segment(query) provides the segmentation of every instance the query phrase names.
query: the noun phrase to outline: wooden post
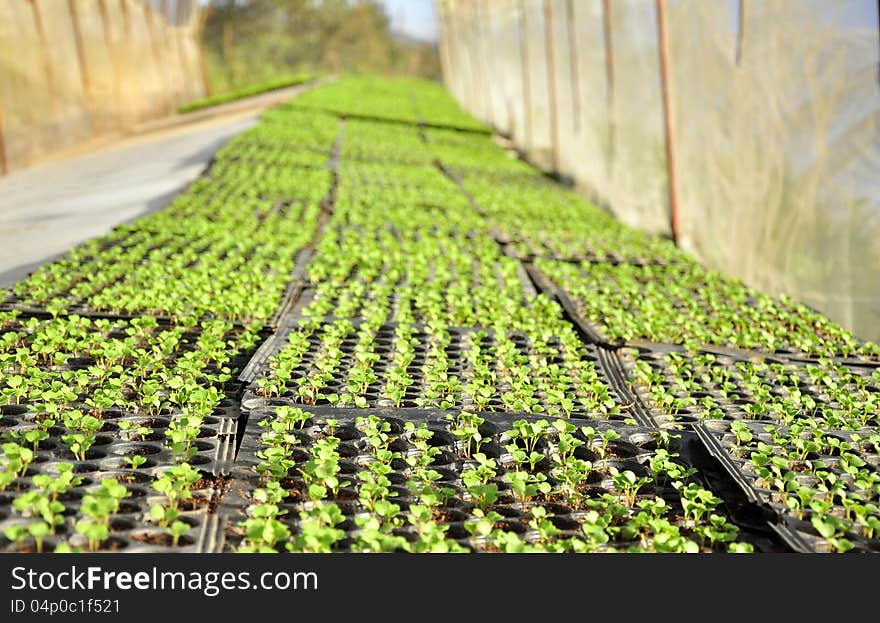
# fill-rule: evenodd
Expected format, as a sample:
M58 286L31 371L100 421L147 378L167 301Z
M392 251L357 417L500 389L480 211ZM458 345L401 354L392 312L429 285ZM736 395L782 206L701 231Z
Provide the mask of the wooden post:
M580 132L581 110L578 61L576 38L574 7L574 0L568 0L566 5L569 48L569 63L572 99L572 104L573 128L575 132Z
M559 152L559 142L557 101L553 33L553 18L551 0L544 0L546 61L547 65L549 112L548 113L551 137L552 169L558 172L560 159Z
M665 18L665 0L656 0L660 67L661 74L665 140L668 175L668 186L670 213L670 226L673 242L678 245L679 239L679 219L677 195L676 164L675 158L674 139L673 116L671 108L671 86L668 69L668 41Z
M525 0L519 0L520 30L520 41L521 63L524 105L524 123L525 145L526 149L531 148L532 141L531 132L531 119L532 113L530 79L530 74L528 64L527 31L527 25L525 5Z
M43 53L43 61L49 95L50 103L54 109L57 104L57 94L51 60L49 53L49 45L44 26L40 9L38 4L38 0L29 0L31 5L35 24L40 41L40 46Z
M608 134L608 166L609 176L612 169L615 156L615 146L614 95L615 88L614 79L613 47L610 0L603 0L603 31L605 58L606 80L606 99Z

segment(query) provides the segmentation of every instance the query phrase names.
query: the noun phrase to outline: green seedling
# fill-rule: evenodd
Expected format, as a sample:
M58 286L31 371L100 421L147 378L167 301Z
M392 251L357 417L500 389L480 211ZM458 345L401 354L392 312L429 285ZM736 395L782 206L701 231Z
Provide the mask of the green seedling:
M180 538L190 530L191 526L183 521L175 520L170 526L166 528L166 534L172 537L172 544L175 548L178 545Z
M111 516L119 511L121 500L130 495L126 487L114 479L103 479L100 487L92 493L83 497L80 512L85 518L76 523L76 531L86 537L89 551L95 551L100 548L100 544L109 537L109 524Z
M456 415L450 414L445 417L451 424L450 432L460 441L463 456L469 459L472 457L472 453L479 453L481 444L485 441L479 429L485 420L476 414L463 412Z
M475 453L474 458L477 464L469 469L463 471L461 476L469 494L478 508L485 510L489 508L497 501L499 488L497 484L489 481L495 477L497 465L495 460L487 457L484 453Z
M128 420L123 420L118 423L118 427L129 441L143 441L154 432L151 428L139 423Z
M334 503L318 502L310 509L300 512L300 529L286 545L287 551L298 553L329 553L333 551L336 544L345 537L345 532L335 527L345 519L342 512Z
M25 475L30 464L34 458L34 454L32 450L13 442L2 443L2 448L3 454L0 459L0 490L4 490L18 478Z
M619 493L620 498L627 507L631 508L634 506L639 490L652 481L648 476L639 477L631 470L619 471L616 467L611 467L609 471L615 487Z
M153 482L152 488L166 497L165 505L157 503L152 505L149 512L150 516L162 527L168 527L179 515L179 503L193 498L192 486L202 478L199 471L192 468L187 462L169 469Z
M539 493L546 495L552 490L552 486L547 480L545 475L540 473L534 474L522 471L515 471L505 473L505 478L509 484L511 492L520 503L524 513L527 504L533 497Z
M147 461L146 457L139 455L134 455L136 456L125 457L124 460L127 465L132 469L138 469L142 465L146 463Z

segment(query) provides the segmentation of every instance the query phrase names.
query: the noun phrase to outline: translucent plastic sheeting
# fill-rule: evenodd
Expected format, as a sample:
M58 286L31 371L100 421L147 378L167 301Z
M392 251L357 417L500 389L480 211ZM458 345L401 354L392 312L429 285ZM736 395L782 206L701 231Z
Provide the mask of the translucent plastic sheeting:
M70 26L73 16L70 10L70 3L61 2L49 7L38 7L46 41L52 44L40 46L48 68L51 68L48 87L50 91L50 116L44 128L50 143L66 146L87 139L91 132L91 122L86 104L74 30Z
M769 292L790 292L868 338L880 337L880 114L876 21L853 24L853 17L876 10L876 3L801 1L748 2L743 16L742 51L737 64L734 19L738 6L674 2L670 7L669 23L676 95L675 115L684 244L711 265L723 269ZM692 37L691 32L703 32L712 36Z
M555 3L566 7L554 7L554 19L557 47L562 48L564 40L568 56L565 70L557 69L557 89L570 100L571 118L562 112L559 116L560 130L560 168L576 178L596 202L610 206L612 193L611 176L611 144L613 129L612 119L613 103L610 94L604 37L603 8L601 2L584 2L576 0Z
M525 39L521 42L525 50L523 57L527 65L529 105L527 112L530 121L526 124L525 145L533 161L548 169L553 163L553 147L551 139L551 119L549 69L548 65L543 3L539 2L522 2L524 26L520 25Z
M462 14L451 4L447 7L439 7L442 14L440 18L443 24L441 36L446 43L443 47L444 52L442 56L448 77L447 84L450 91L458 100L473 103L477 98L469 93L474 85L471 65L465 55L474 48L466 33L462 31L460 25Z
M179 105L202 96L204 86L197 40L199 6L197 0L179 0L161 3L159 12L154 1L134 0L8 0L0 3L0 146L5 171L26 166L46 154L143 121L172 113Z
M663 126L662 91L658 59L657 15L654 2L642 0L617 0L609 3L611 28L613 75L613 95L611 179L608 187L610 203L618 217L627 224L655 233L669 230L667 172Z
M880 340L880 143L880 99L877 0L712 0L665 0L668 47L668 79L680 222L679 243L707 265L731 274L770 294L787 294L818 309L866 339ZM447 83L455 85L459 59L467 58L473 76L489 66L492 88L452 88L466 108L510 135L532 160L574 177L585 193L610 208L623 222L654 233L669 233L669 189L656 0L524 0L477 2L437 0L443 30L449 19L482 21L492 36L490 47L446 32L443 42ZM507 118L499 112L498 94L521 101L506 101ZM553 49L548 49L547 16Z
M91 130L98 135L105 134L119 128L121 121L118 111L119 93L116 85L113 55L105 38L104 24L100 10L99 0L81 0L76 3L78 23L81 35L81 50L86 73L83 84L85 93L86 107L90 113Z
M129 19L130 25L128 29L129 40L130 60L133 64L133 68L141 67L139 87L133 94L138 105L137 118L143 120L154 118L168 112L165 100L154 45L151 45L151 32L146 15L146 8L144 4L136 3L129 7Z
M3 116L3 144L6 162L11 163L31 158L34 153L39 153L51 140L51 128L41 126L40 120L52 116L51 103L47 90L42 96L29 101L25 98L14 96L27 90L32 83L32 76L42 76L46 67L45 56L41 50L40 39L31 6L26 2L2 2L0 7L0 61L0 112Z
M201 60L201 51L198 40L192 34L193 30L184 30L178 29L173 31L178 40L180 46L181 66L184 88L183 97L184 101L192 101L204 96L205 92L205 86Z
M520 9L518 0L501 0L498 5L492 2L481 2L482 16L486 24L484 40L492 53L487 56L490 72L486 86L492 99L491 114L488 118L503 133L509 135L523 136L525 131L527 98L524 93L525 84L520 62L522 56L520 22Z
M561 169L565 158L562 150L571 143L570 138L575 130L576 98L573 92L577 87L579 81L572 74L572 56L573 52L568 34L569 27L575 25L574 20L570 21L568 12L573 9L573 4L563 0L553 0L545 3L545 45L549 46L548 52L548 88L551 95L550 99L551 113L550 123L552 159L554 168Z

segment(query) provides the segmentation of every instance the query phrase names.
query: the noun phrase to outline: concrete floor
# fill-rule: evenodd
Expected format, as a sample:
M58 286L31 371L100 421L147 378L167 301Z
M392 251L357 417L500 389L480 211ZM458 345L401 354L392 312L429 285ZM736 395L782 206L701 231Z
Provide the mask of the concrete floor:
M203 171L215 152L232 137L257 123L259 110L177 127L127 139L99 151L15 172L0 178L0 287L5 287L25 277L38 266L60 256L79 243L107 232L118 224L131 221L152 211L160 209Z

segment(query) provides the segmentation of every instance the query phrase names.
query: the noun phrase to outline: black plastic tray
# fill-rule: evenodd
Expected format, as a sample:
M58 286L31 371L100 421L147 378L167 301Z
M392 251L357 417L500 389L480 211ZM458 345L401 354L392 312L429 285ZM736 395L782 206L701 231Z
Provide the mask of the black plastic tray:
M729 429L729 422L697 423L692 428L711 455L720 463L750 502L760 507L771 517L769 524L794 551L820 553L829 552L827 542L815 532L807 521L798 519L786 508L772 502L765 491L754 486L752 477L742 471L728 450L729 444L723 441L722 434ZM880 552L880 539L869 539L859 536L851 536L856 551L871 551ZM828 434L849 435L855 431L822 431ZM757 434L761 429L760 425L751 423L750 427ZM880 470L879 464L874 464L874 470Z
M719 348L705 349L696 353L679 346L663 344L648 344L641 342L631 354L625 349L618 350L624 373L633 379L632 387L635 394L643 399L659 425L665 426L696 421L691 408L685 409L676 414L668 414L660 406L653 403L649 390L636 385L633 369L636 361L648 361L653 369L666 377L670 393L676 393L672 387L676 374L669 372L665 357L673 353L689 359L696 354L710 354L716 357L716 365L720 368L731 368L738 363L771 364L782 365L789 373L797 375L801 380L798 390L829 410L836 409L835 403L830 402L822 387L814 386L805 371L807 367L817 365L814 361L797 360L775 355L766 355L762 353ZM687 394L711 397L728 420L757 421L745 411L745 405L757 403L758 398L737 380L733 379L739 399L735 400L719 392L717 385L700 380L698 373L694 371L694 380L700 388ZM875 368L871 366L856 366L831 360L856 376L863 377ZM772 387L771 392L781 395L793 388L791 382L779 387L772 377L764 379L764 385ZM779 424L781 420L769 413L758 422ZM843 386L854 390L855 386Z
M436 468L442 470L443 483L455 491L451 502L447 503L448 513L442 523L448 526L450 536L472 551L486 551L486 543L468 537L461 523L471 508L458 475L467 463L465 459L457 458L460 447L446 430L445 411L379 409L366 412L392 422L392 436L401 433L405 422L424 423L438 435L441 451ZM250 492L261 485L260 479L253 469L259 462L256 452L261 448L259 422L274 415L274 408L252 410L228 494L223 498L219 510L226 527L226 543L220 543L219 551L234 551L243 536L236 525L246 518L246 510L251 501ZM613 428L622 438L612 444L618 456L607 463L597 462L596 486L606 491L615 486L601 472L609 466L645 473L645 465L656 447L655 430L605 421L580 422L600 432ZM340 445L340 453L344 458L349 472L367 458L359 448L354 422L362 414L343 409L304 407L313 416L302 430L303 446L297 450L306 454L310 443L304 440L321 434L317 424L329 418L335 419L344 441ZM497 436L510 428L512 422L518 419L534 420L543 419L530 414L511 414L482 414L485 420L480 430L489 441L480 449L496 459L502 472L509 469L504 449L498 444ZM544 501L554 515L553 520L565 535L574 534L578 527L578 512L563 504ZM691 433L684 432L679 439L673 440L672 450L679 453L683 464L690 465L702 460L699 442ZM525 518L518 505L502 499L496 507L504 513L503 528L520 532L529 539ZM284 486L295 493L280 506L288 512L280 519L295 531L298 525L297 514L304 502L295 491L296 475ZM743 537L758 543L760 549L777 550L780 546L763 533L746 528L740 533ZM645 492L644 497L662 496L674 503L677 495L668 482ZM399 487L394 502L405 508L411 502L405 488ZM409 453L407 443L398 438L393 447L404 455ZM355 524L347 520L341 525L350 537ZM405 476L396 473L391 482L401 481ZM398 463L398 469L405 469L405 464ZM354 506L346 512L358 512ZM344 502L342 507L347 508L352 505Z
M609 389L621 409L620 419L631 417L643 425L654 426L650 413L628 389L628 384L616 353L585 345L599 378ZM298 328L294 325L280 330L262 345L252 361L241 374L240 379L249 384L245 397L245 406L262 399L258 394L255 379L270 375L269 359L286 347L288 336ZM374 340L376 350L383 358L372 367L378 377L365 394L367 408L388 407L394 406L384 395L384 375L388 368L393 348L394 325L382 325L376 333ZM448 328L451 340L445 351L449 354L450 372L467 382L470 366L462 354L464 339L478 330L485 334L484 348L492 348L493 331L473 328ZM398 408L421 408L426 406L415 401L422 395L424 381L420 367L427 354L427 338L425 334L416 334L417 340L421 335L422 341L415 347L416 358L407 370L414 381ZM348 368L353 365L353 351L343 343L343 357L340 368L322 393L340 393L344 388ZM295 377L307 376L312 368L310 362L320 345L319 336L315 334L311 338L312 344L295 371ZM511 332L510 337L521 353L529 353L529 340L525 334ZM495 384L495 395L488 404L496 412L509 411L501 399L502 386ZM575 405L571 417L594 418L598 414L583 405ZM290 404L303 404L294 393L284 393L278 398ZM477 408L461 396L454 408L472 410ZM540 391L535 395L547 409L553 406ZM355 320L352 337L356 332L360 323ZM568 391L576 391L577 387L569 386Z

